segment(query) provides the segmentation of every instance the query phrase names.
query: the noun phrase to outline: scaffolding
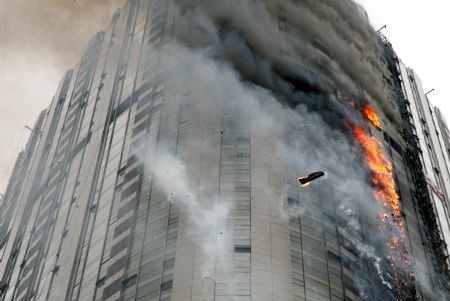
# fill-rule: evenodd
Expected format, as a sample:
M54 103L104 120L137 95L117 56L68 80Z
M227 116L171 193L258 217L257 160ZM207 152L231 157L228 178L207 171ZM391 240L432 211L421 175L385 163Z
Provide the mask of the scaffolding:
M403 91L401 73L399 68L400 62L389 40L381 32L377 32L384 46L385 56L391 76L391 85L394 90L397 104L400 110L402 121L402 135L407 145L405 156L406 162L411 171L415 189L414 195L424 229L424 233L426 237L424 243L430 256L434 269L438 275L437 279L433 279L434 284L445 291L449 291L450 276L447 262L448 256L445 243L441 239L437 217L427 184L427 179L424 173L420 155L422 151L420 147L419 140L414 131L413 117L408 109L410 103Z

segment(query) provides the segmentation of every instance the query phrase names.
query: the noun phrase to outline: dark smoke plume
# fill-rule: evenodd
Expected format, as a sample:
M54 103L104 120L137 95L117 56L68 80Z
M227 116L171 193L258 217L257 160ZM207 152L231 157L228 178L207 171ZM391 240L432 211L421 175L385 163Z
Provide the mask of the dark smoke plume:
M368 100L375 103L391 121L396 122L399 113L393 104L392 92L387 82L389 75L383 55L382 47L364 12L359 5L347 0L341 1L328 0L320 1L307 0L303 1L235 1L231 2L195 0L191 1L178 1L185 24L180 27L178 39L190 48L207 48L213 57L224 60L233 66L244 80L272 91L292 107L300 103L307 103L312 110L319 110L333 122L332 115L341 115L340 109L329 101L339 91L351 97L361 105Z

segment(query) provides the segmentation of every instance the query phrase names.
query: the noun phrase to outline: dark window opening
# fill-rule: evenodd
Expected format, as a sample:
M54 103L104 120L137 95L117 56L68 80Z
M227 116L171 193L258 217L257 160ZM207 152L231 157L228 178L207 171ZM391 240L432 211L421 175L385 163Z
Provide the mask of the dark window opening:
M246 246L238 245L240 246L235 246L234 249L236 253L251 253L251 248L250 246Z
M126 288L128 288L136 284L137 278L137 276L138 275L134 274L123 281L123 286Z
M118 175L120 176L124 175L125 171L127 166L126 165L122 167L118 170Z
M161 284L161 291L165 291L171 289L172 289L173 285L173 280L171 280L166 282L165 282Z
M96 286L99 287L103 286L105 283L106 277L103 277L96 282Z
M163 264L163 268L166 269L166 270L171 268L174 267L175 263L175 258L173 258L165 260Z

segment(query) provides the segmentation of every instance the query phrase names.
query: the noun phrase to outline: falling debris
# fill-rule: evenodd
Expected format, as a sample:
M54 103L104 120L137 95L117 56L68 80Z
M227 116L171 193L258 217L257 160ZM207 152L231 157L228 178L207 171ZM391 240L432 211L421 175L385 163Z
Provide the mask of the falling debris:
M306 187L310 185L312 181L313 181L325 175L325 173L321 171L319 171L314 173L313 173L305 177L300 177L298 180L302 187Z

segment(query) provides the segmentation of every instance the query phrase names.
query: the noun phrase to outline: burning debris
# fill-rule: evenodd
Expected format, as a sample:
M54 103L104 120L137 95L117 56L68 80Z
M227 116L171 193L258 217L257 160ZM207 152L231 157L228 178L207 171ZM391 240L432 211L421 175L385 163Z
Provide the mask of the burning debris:
M325 175L325 173L321 171L317 171L319 172L316 172L304 177L300 177L298 180L300 184L302 187L306 187L310 185L312 181L313 181Z

